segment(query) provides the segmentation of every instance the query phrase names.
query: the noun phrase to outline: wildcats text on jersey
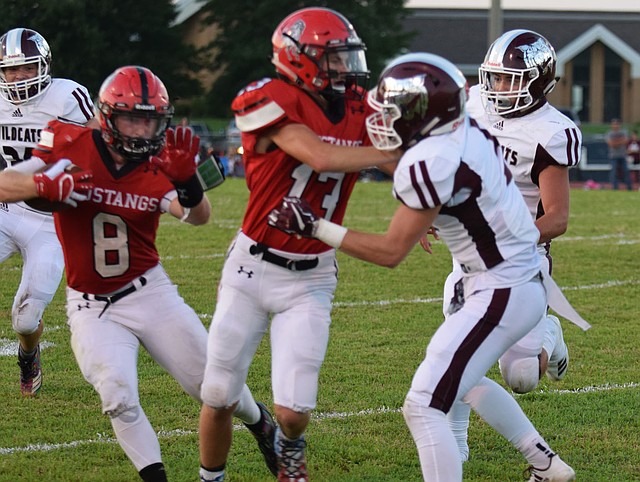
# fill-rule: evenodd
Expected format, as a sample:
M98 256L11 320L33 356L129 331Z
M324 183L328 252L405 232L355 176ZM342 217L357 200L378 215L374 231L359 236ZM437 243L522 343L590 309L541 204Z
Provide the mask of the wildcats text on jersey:
M17 126L0 125L0 140L5 141L11 141L35 143L39 142L41 129L37 128L32 128Z

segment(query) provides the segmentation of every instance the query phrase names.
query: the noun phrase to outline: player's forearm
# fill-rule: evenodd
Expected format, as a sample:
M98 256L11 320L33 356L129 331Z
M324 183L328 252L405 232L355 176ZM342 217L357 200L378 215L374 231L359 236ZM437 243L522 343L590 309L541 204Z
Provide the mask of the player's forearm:
M0 202L14 202L37 197L36 186L32 176L7 169L7 170L0 172Z
M188 223L194 225L201 225L205 224L209 221L211 213L211 205L207 197L205 196L198 205L190 209L189 214L185 220Z
M343 240L340 250L351 256L383 267L394 268L406 257L407 252L391 245L388 241L385 235L372 234L349 230Z
M324 141L306 126L299 124L290 124L271 133L270 138L278 147L294 158L308 165L316 172L355 172L389 162L397 161L401 155L401 151L380 151L371 146L366 147L358 146L347 146L334 144Z
M553 213L551 214L546 214L540 218L537 219L535 223L540 233L538 244L545 243L565 233L568 227L568 214L564 215L560 213Z
M400 158L400 153L395 151L381 151L371 146L365 147L346 147L327 144L324 154L311 159L309 165L317 172L356 172L368 168L379 166L391 162L395 162Z

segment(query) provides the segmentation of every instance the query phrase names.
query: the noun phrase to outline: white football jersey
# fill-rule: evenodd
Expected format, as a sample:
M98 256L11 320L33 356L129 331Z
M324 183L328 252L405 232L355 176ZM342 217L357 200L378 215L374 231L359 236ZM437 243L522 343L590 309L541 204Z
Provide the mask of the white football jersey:
M539 109L522 117L506 118L485 111L479 92L479 85L471 87L466 107L469 115L477 120L478 124L498 140L503 150L503 155L534 220L545 212L540 204L540 197L538 183L539 175L548 165L555 165L572 167L577 165L581 157L582 135L576 124L548 103Z
M475 278L476 286L498 288L516 285L530 280L540 269L540 262L535 245L538 238L538 232L504 162L497 142L480 129L475 121L467 117L465 123L452 133L427 137L404 154L394 174L394 195L407 206L416 209L432 208L441 205L441 209L434 222L441 239L446 243L456 264L460 265L466 277Z
M54 78L44 93L36 98L17 105L0 98L0 170L13 166L31 157L32 150L38 143L40 136L40 131L52 120L58 120L80 124L86 124L94 115L93 103L86 88L72 80ZM17 203L28 209L32 209L23 203Z

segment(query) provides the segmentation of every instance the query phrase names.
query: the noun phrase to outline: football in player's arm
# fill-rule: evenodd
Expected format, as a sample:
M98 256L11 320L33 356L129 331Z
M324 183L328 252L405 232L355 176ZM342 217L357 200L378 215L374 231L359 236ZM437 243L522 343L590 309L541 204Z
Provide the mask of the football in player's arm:
M155 241L161 215L166 212L190 224L205 224L210 217L211 207L204 190L210 187L197 176L195 159L200 139L187 127L167 128L174 113L165 86L151 70L138 66L126 66L116 70L103 83L98 96L97 109L99 130L54 120L44 130L32 159L0 174L0 199L12 201L40 196L52 203L69 203L71 208L56 210L53 214L56 230L63 248L67 278L67 313L73 351L82 374L99 395L103 413L109 417L118 441L144 481L167 481L157 436L143 409L139 395L136 364L140 345L175 378L190 396L199 402L206 360L207 331L197 315L184 301L160 264ZM251 426L260 422L262 413L245 384L235 414Z

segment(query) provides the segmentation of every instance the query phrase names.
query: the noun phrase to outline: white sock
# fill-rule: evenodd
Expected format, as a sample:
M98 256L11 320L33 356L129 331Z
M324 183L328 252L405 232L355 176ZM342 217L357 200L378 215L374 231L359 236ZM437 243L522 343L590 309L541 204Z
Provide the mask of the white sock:
M162 462L160 446L156 434L148 420L143 410L139 407L127 411L114 418L111 418L111 423L118 441L127 456L132 462L138 471L152 464Z
M530 464L536 467L546 467L551 452L546 442L539 434L513 397L496 382L484 377L479 384L470 390L464 398L478 415L502 435L520 451Z
M217 471L211 471L207 470L200 466L199 474L199 478L200 482L220 482L224 481L225 474L225 470Z
M447 415L447 419L450 428L456 440L462 461L464 462L468 460L469 456L468 435L470 413L471 409L470 405L461 401L456 401L452 406Z
M252 425L259 422L261 415L260 410L256 403L248 386L245 384L241 393L240 399L234 413L234 415L247 424Z
M412 399L410 392L405 401L403 409L403 415L417 447L424 480L432 482L441 482L462 481L462 464L457 444L450 429L445 415L442 411L423 405Z
M543 341L542 347L546 352L550 360L555 347L557 341L557 327L553 321L549 316L545 317L546 325Z

